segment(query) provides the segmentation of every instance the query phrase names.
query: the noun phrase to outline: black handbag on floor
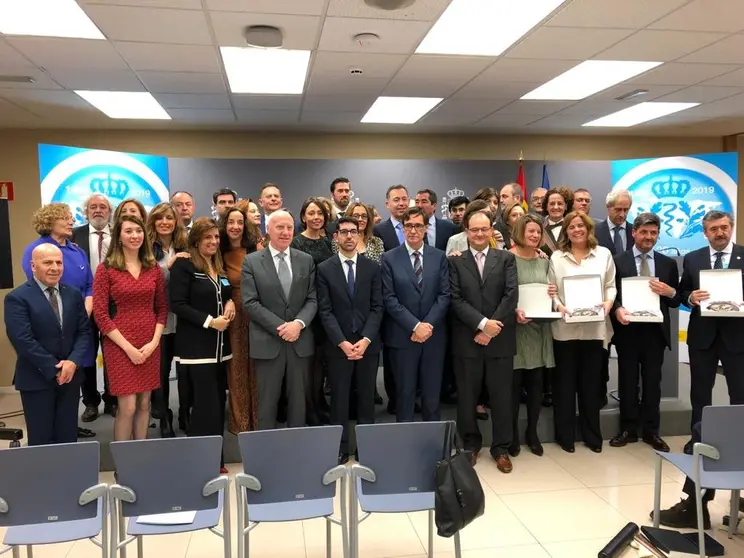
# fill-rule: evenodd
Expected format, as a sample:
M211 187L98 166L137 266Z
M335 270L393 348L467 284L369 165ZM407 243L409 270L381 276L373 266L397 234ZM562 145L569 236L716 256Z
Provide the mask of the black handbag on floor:
M455 434L455 422L449 421L445 430L444 456L442 460L437 463L435 478L436 489L435 494L435 520L438 535L442 537L450 537L484 513L485 505L485 497L481 483L470 461L470 453L461 450ZM455 454L451 451L453 439L455 448Z

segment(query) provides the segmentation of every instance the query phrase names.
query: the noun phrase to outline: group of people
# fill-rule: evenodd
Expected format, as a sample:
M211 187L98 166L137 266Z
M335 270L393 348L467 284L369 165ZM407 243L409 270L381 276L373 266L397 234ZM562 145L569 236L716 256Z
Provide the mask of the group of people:
M296 217L285 208L279 186L266 183L254 203L225 188L212 196L218 219L196 218L194 196L182 190L149 211L137 200L125 200L115 208L100 194L92 195L82 207L88 224L74 229L70 208L54 202L39 209L33 219L40 238L28 247L22 261L29 281L6 297L6 328L18 355L15 384L22 396L30 444L72 441L87 431L75 431L78 394L82 389L84 423L97 419L101 398L96 381L96 353L102 342L105 371L104 412L115 415L115 440L145 438L151 417L160 420L161 436L175 436L168 386L172 362L176 362L179 407L178 427L190 435L222 434L226 420L230 432L332 423L345 426L338 461L349 460L348 422L374 423L378 364L382 355L387 409L398 421L439 420L441 403L456 401L458 433L476 463L483 443L477 420L491 417L491 455L500 471L510 473L523 441L536 456L544 454L536 428L542 406L553 406L556 442L567 452L575 452L577 403L580 439L595 453L603 450L599 411L606 403L610 343L617 347L621 427L609 443L617 447L642 440L661 452L670 449L659 434L662 365L666 349L671 347L670 310L684 303L693 307L689 331L693 425L710 402L717 362L722 361L733 404L744 398L744 385L734 372L741 365L736 321L701 318L697 306L709 295L699 289L699 270L742 267L741 248L732 242L733 216L711 210L702 221L710 246L686 255L681 281L675 261L654 249L660 232L659 216L645 212L628 222L633 196L626 190L614 190L606 196L607 219L590 218L591 193L567 188L533 190L528 207L518 184L479 190L472 200L464 196L451 199L446 219L436 215L438 196L428 188L411 194L403 184L389 187L385 199L389 217L383 221L373 207L351 199L350 180L340 177L330 184L330 198L307 198ZM601 276L604 322L531 321L519 307L519 285L542 283L557 312L569 317L563 279L580 274ZM632 323L623 305L622 278L649 276L649 288L660 297L663 323ZM527 406L525 438L519 430L519 404Z

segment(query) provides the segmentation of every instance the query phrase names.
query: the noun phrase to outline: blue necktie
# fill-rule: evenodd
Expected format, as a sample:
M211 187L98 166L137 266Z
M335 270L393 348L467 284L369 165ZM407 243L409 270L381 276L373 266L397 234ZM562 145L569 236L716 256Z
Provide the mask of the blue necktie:
M724 253L722 252L716 252L715 255L715 259L713 269L723 269L723 257Z
M622 226L619 225L614 228L615 235L614 233L614 245L616 254L621 254L625 250L622 237L621 236Z
M403 224L399 223L395 226L398 240L401 245L405 243L405 237L403 232L402 225Z
M413 265L414 269L414 273L416 277L417 281L417 285L420 287L422 283L422 271L423 273L420 255L419 251L413 251L414 261Z
M354 262L351 260L347 260L344 262L348 265L347 282L347 286L350 297L353 300L355 292L355 277L353 265ZM352 332L356 333L356 322L354 313L352 308Z

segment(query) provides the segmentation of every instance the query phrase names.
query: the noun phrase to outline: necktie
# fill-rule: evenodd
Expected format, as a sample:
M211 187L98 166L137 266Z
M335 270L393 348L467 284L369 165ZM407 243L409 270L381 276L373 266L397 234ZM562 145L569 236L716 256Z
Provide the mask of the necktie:
M96 233L98 237L97 247L98 261L100 263L102 262L103 252L103 231L96 231Z
M405 240L405 239L401 223L398 223L395 228L396 228L396 233L398 238L399 244L403 244Z
M278 267L278 277L286 298L289 298L290 289L291 285L291 277L288 265L286 261L286 253L282 252L276 255L280 259Z
M713 269L723 269L723 257L724 253L722 252L716 252L715 255L715 259Z
M619 254L625 251L623 240L620 232L624 229L619 225L614 227L614 240L615 254Z
M476 261L478 269L481 279L483 279L485 254L481 251L480 251L476 253Z
M55 287L49 287L46 289L49 297L49 301L56 318L59 325L61 325L61 318L58 300L57 291Z
M416 275L417 285L420 287L422 283L422 271L423 273L420 255L420 251L413 251L414 261L414 265L413 263L415 277Z
M650 277L650 270L648 260L648 254L640 254L641 261L640 270L640 276L645 277Z
M350 297L353 299L355 291L355 277L353 265L354 261L350 260L345 261L348 267L347 280L347 286ZM352 332L355 333L357 332L355 315L352 310Z

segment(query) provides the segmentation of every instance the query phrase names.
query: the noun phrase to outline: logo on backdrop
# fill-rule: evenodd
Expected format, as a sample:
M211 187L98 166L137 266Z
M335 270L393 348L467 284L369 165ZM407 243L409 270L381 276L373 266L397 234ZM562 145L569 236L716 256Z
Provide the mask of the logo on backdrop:
M87 149L63 146L39 144L39 160L42 204L57 202L67 203L72 209L76 226L85 223L82 209L82 205L89 196L96 193L104 194L114 207L126 198L135 198L142 202L148 211L158 203L169 200L168 185L168 166L166 157Z
M465 196L465 192L461 189L456 186L448 191L446 196L442 197L442 204L440 207L442 214L442 219L449 219L449 201L457 197L461 196Z
M661 230L656 249L677 248L683 254L708 245L703 233L702 217L710 210L720 210L735 214L737 186L737 155L733 153L612 162L613 188L624 188L631 192L634 201L628 218L631 222L640 212L656 213L661 219Z

